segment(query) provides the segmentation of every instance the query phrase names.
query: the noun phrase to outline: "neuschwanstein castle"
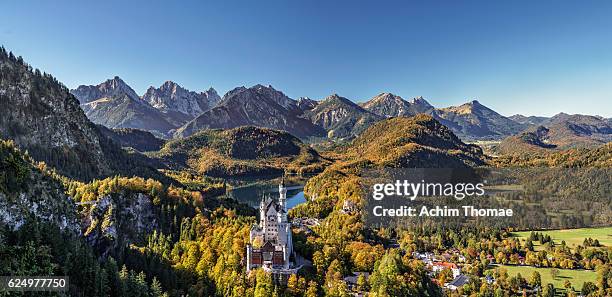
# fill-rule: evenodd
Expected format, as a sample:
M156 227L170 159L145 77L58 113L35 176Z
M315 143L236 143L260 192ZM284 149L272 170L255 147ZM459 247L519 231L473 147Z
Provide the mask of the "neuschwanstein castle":
M247 271L257 268L262 267L265 271L277 274L287 274L296 273L300 267L295 267L295 256L293 253L293 246L291 228L291 224L287 218L287 210L286 201L287 190L283 181L279 186L279 197L278 202L270 197L262 199L259 209L260 213L260 220L258 225L254 225L250 231L250 244L247 244Z

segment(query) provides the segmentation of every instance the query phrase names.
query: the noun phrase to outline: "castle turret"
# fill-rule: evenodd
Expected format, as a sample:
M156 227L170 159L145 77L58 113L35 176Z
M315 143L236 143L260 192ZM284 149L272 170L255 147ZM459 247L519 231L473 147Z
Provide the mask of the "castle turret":
M279 185L279 203L284 212L286 213L286 201L287 189L285 186L285 184L284 177L283 177L280 184Z
M251 244L247 244L246 246L247 250L246 254L247 258L247 263L246 267L247 273L250 272L252 264L252 248Z

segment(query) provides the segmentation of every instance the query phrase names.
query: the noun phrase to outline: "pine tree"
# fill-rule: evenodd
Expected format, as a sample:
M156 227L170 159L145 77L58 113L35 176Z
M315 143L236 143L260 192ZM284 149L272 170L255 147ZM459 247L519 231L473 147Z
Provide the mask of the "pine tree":
M119 292L119 296L126 296L128 293L129 276L129 272L125 264L124 264L118 274L120 282Z
M163 293L162 289L161 284L157 279L156 277L153 277L150 288L151 297L162 297Z

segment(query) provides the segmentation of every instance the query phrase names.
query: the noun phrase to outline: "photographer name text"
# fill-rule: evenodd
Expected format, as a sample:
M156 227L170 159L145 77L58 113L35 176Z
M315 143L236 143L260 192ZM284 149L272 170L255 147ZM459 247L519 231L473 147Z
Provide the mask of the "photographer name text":
M426 206L417 207L407 206L402 206L398 208L385 208L381 206L376 206L372 209L374 216L380 217L457 217L461 216L470 217L509 217L513 216L513 210L501 208L499 209L488 209L476 208L472 206L463 206L459 208L449 208L446 206L441 207L437 206L429 208Z

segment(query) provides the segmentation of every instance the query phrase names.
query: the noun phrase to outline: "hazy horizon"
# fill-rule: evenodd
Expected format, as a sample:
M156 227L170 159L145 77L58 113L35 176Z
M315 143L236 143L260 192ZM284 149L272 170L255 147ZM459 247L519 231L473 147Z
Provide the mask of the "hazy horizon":
M576 3L568 1L493 3L484 1L423 3L413 2L356 3L352 2L286 2L282 1L229 3L169 3L142 1L126 3L111 1L104 4L71 2L51 3L23 1L5 3L0 14L0 43L33 66L53 75L70 88L101 83L117 74L141 96L149 86L159 87L164 81L171 80L192 91L201 91L213 86L221 95L238 86L271 85L292 98L307 97L318 100L335 93L357 102L363 102L382 92L394 93L407 100L421 95L436 107L452 106L475 100L505 116L517 114L543 116L551 116L560 112L612 117L612 32L606 29L612 27L612 3Z

